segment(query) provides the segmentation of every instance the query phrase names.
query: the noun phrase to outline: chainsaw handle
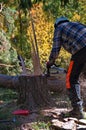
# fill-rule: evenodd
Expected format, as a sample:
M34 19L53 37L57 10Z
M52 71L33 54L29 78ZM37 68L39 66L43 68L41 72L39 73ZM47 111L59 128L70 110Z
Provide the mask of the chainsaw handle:
M59 67L60 65L58 63L58 65L54 63L53 65L56 65L54 66Z
M47 72L46 76L49 77L52 72L50 70L53 66L54 65L56 70L56 71L57 72L52 74L61 73L67 73L67 71L63 68L58 67L61 65L59 65L54 64L50 67L47 67Z
M47 67L47 77L51 76L50 75L50 68L52 67ZM61 66L59 65L57 65L55 63L51 66L55 65L57 67Z

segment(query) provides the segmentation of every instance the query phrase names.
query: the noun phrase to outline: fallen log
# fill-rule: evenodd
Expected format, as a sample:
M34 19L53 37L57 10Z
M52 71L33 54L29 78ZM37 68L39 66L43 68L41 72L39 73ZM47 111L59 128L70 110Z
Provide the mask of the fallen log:
M47 77L44 75L45 76L40 75L42 76L25 75L12 76L1 74L0 75L0 87L16 90L18 93L18 103L22 104L26 104L27 105L31 107L29 108L35 108L36 106L49 105L50 97L50 92L53 91L51 92L56 92L62 96L63 95L61 94L66 95L65 78L65 74L61 75L57 74L59 75L55 76L57 75L53 76ZM82 88L82 92L83 98L84 96L85 95L83 85ZM84 98L84 101L85 102L86 102L86 98ZM86 109L86 104L84 104L84 105Z
M12 76L1 74L0 75L0 87L4 88L15 89L19 86L19 76Z
M1 74L0 75L0 87L4 88L15 89L17 89L20 85L21 87L21 81L20 83L19 78L23 76L24 77L26 78L27 77L29 81L31 78L31 77L35 78L36 76L21 75L17 76L12 76ZM66 89L65 84L65 76L62 77L58 76L59 77L54 76L48 77L44 76L47 80L47 86L50 91L58 92L62 92L61 93L66 90L65 87Z
M63 92L62 87L64 88L63 81L62 83L61 85L61 80L59 82L59 78L58 80L54 77L47 77L44 75L45 76L39 75L41 76L26 75L12 76L0 74L0 87L12 89L17 91L18 93L18 104L25 104L25 106L29 106L29 110L30 108L31 110L37 108L35 107L40 107L44 106L49 105L51 97L50 95L50 91L56 91L61 92L62 90Z

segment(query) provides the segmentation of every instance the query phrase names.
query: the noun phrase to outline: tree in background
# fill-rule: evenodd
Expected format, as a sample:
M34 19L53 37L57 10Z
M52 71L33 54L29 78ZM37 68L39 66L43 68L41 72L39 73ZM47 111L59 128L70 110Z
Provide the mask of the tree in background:
M8 0L3 1L5 2L1 1L0 2L1 7L0 12L0 49L1 47L0 52L0 64L1 68L0 66L1 70L0 68L1 73L6 73L13 74L17 73L17 70L15 69L17 65L16 52L12 47L10 43L10 37L12 32L14 28L15 14L16 11L7 6Z
M0 44L1 49L0 51L1 55L0 57L1 63L9 64L10 64L14 65L13 67L6 67L5 69L7 68L6 73L9 72L10 74L10 70L14 70L14 68L18 68L19 68L18 64L17 53L21 55L25 60L25 62L26 66L32 70L33 69L32 64L33 64L31 59L31 48L36 49L34 54L37 54L35 53L39 52L38 57L40 58L40 62L39 63L41 62L42 68L45 68L45 63L48 58L51 46L52 45L53 29L54 22L57 17L64 15L68 17L70 19L74 21L79 21L83 23L86 23L86 19L84 11L85 13L86 11L85 4L85 0L80 0L76 1L72 0L67 1L63 0L53 0L55 1L49 0L4 0L0 0L0 6L1 4L0 13L0 31L1 35L0 39L2 42L4 38L4 42ZM57 62L58 62L64 66L67 66L67 63L70 56L64 52L63 48L62 51ZM32 19L32 25L34 22L34 31L32 29L31 20ZM15 65L16 63L17 67L15 67ZM29 17L32 15L32 18ZM29 33L29 37L28 39L28 35ZM35 44L31 44L33 43L37 43ZM35 33L31 33L34 32L36 32ZM36 46L34 47L33 45L34 45ZM35 63L34 66L36 66ZM31 30L28 29L30 28ZM16 72L15 70L16 73L19 69Z
M1 52L1 59L4 60L5 64L9 63L10 64L14 64L14 67L13 68L11 67L13 66L9 65L10 66L5 65L4 69L7 66L8 69L9 71L16 68L19 68L18 62L19 62L17 58L18 53L19 54L23 56L22 57L26 58L31 59L30 56L31 58L30 53L30 46L27 36L28 19L25 13L26 13L24 9L24 12L21 8L20 1L14 1L6 0L6 2L5 0L3 4L1 0L1 4L3 5L3 9L2 9L0 14L1 18L0 19L2 19L1 25L2 27L1 26L1 31L4 41L4 46L2 46L2 49L5 45L6 47L3 49L5 50L5 54L4 52ZM16 69L17 74L19 72L22 71L19 69L17 70ZM28 64L31 64L31 60L30 59L30 63L29 61ZM6 44L6 43L8 42L7 47ZM3 72L6 73L6 72L7 71ZM8 55L7 53L8 50ZM4 54L4 58L3 56ZM7 61L8 58L8 62ZM15 65L16 63L16 67ZM19 70L20 70L20 71L17 71ZM12 71L10 72L12 73Z
M23 16L25 21L25 17L27 21L28 19L28 23L31 22L31 26L32 36L30 35L29 37L31 38L28 38L32 40L30 42L29 40L31 47L32 45L32 50L31 48L32 52L32 58L33 64L34 74L36 75L40 75L41 73L40 63L39 54L37 42L35 31L33 19L32 17L33 17L31 13L32 4L33 4L30 0L28 1L29 0L22 1L24 0L20 0L19 3L19 12L18 10L19 14L19 20L20 28L19 33L20 31L19 35L20 33L20 39L19 37L20 41L20 46L22 51L22 47L23 49L24 47L23 48L22 46L22 42L26 39L24 39L24 34L28 40L27 35L27 26L26 29L26 33L24 33L25 27L23 29L23 22L22 20ZM25 44L23 45L25 46ZM25 26L25 23L24 24Z

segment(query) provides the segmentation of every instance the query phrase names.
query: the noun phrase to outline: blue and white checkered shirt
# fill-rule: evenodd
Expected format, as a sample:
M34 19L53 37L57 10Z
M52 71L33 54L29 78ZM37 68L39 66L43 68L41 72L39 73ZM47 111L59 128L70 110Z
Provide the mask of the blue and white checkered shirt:
M73 55L79 51L81 49L86 46L86 26L77 22L66 22L64 23L63 23L56 27L54 32L53 45L49 59L56 59L58 56L60 50L62 46L63 46L65 50L66 50Z

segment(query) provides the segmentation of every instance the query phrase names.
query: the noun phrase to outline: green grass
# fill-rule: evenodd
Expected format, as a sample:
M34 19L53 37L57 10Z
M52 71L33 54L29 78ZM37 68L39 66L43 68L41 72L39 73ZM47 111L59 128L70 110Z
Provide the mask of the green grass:
M17 93L16 92L9 89L6 89L0 88L0 101L2 101L2 103L0 105L0 121L4 120L13 120L13 117L12 112L14 108L12 105L14 104L14 100L17 99ZM14 128L16 124L15 124L11 122L3 123L5 122L2 123L0 122L0 130L14 130Z
M9 101L17 98L17 92L13 91L9 89L6 89L0 88L0 100L7 101Z
M19 107L14 104L15 99L17 99L17 93L16 92L9 89L6 89L0 88L0 100L4 102L1 104L0 105L0 120L13 120L14 116L15 115L12 115L13 110L14 112L15 106L16 108ZM14 123L11 122L7 123L0 123L0 130L19 130L19 127L21 123L19 120L15 120L17 121ZM32 123L32 128L35 130L42 130L40 129L45 130L51 130L50 127L50 123L49 122L39 121L35 123Z
M38 130L50 130L50 122L47 123L43 122L38 122L33 124L33 129Z
M9 89L6 89L0 88L0 100L4 101L2 102L4 103L0 104L0 120L13 120L14 116L13 114L12 116L12 112L16 109L18 109L18 107L15 101L17 100L17 94L16 92ZM34 130L55 130L51 128L51 126L50 119L48 117L46 118L41 115L40 114L40 119L36 122L30 123L33 125L31 125L33 129ZM12 122L8 123L0 123L0 130L19 130L19 128L21 124L21 123L20 119L17 119L15 123L10 123ZM56 94L58 93L52 93L53 99L54 97L57 103L61 100L61 98L60 100L59 95ZM63 95L62 102L64 98L64 97Z

